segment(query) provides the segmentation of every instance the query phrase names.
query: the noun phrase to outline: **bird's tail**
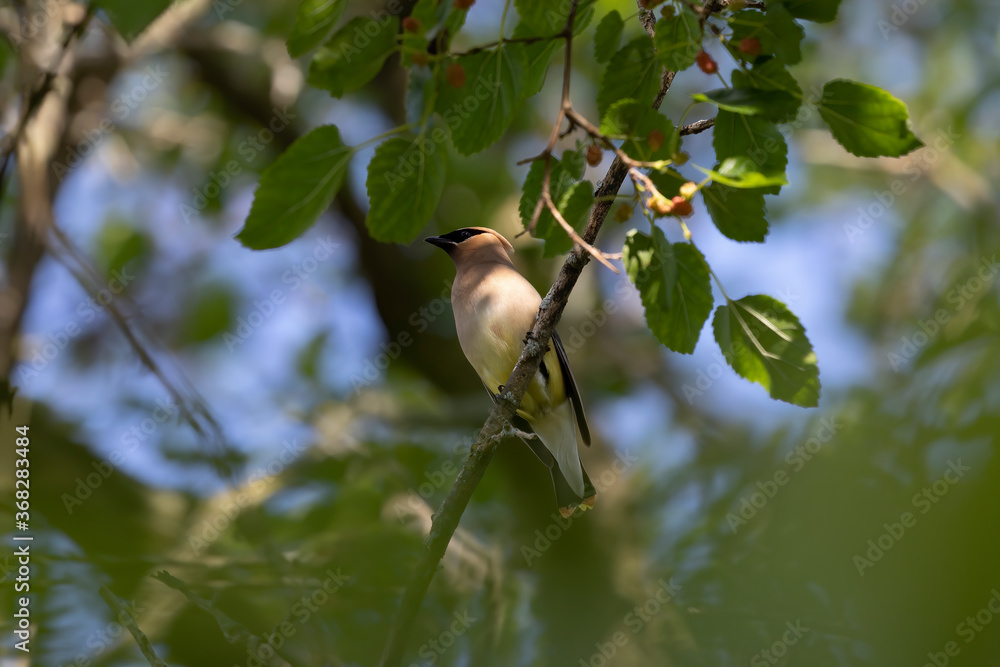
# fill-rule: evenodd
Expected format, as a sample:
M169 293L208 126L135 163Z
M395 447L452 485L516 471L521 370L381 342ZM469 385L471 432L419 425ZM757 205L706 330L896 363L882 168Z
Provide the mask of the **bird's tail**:
M565 518L571 516L577 508L585 511L594 507L596 496L596 491L586 471L581 462L584 485L584 493L582 497L574 491L557 465L551 465L550 470L560 514Z

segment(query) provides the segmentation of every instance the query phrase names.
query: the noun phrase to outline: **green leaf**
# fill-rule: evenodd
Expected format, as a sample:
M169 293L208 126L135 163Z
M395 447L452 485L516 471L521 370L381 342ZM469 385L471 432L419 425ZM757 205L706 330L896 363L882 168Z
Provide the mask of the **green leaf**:
M673 17L660 19L655 25L655 44L657 56L661 64L671 71L678 72L690 67L695 62L697 55L702 48L702 34L697 17L691 12L681 9Z
M287 47L290 57L298 57L315 47L326 38L330 31L342 15L346 6L346 0L302 0L297 12L295 22L287 41Z
M677 150L677 143L678 137L675 127L670 119L649 107L650 112L642 116L629 139L622 144L622 149L631 157L644 161L668 160ZM655 130L660 133L662 142L657 150L653 150L649 139Z
M418 0L413 6L409 16L421 22L424 31L429 31L436 26L439 20L449 8L449 3L439 3L438 0Z
M669 349L685 354L693 352L713 304L708 268L703 256L693 245L685 243L670 244L659 227L654 227L652 238L635 230L629 231L623 251L623 262L630 278L640 292L648 326L656 338Z
M262 173L250 213L243 228L236 237L244 246L254 249L276 248L286 244L304 233L329 206L343 182L354 149L343 144L337 126L330 125L320 127L299 138Z
M603 76L597 95L598 110L601 118L614 102L627 98L631 98L651 105L659 89L661 67L656 59L651 41L645 35L628 43L613 56Z
M783 303L765 295L751 295L718 307L713 322L715 337L729 365L741 376L764 387L772 398L805 407L817 406L820 392L819 372L815 354L800 322Z
M820 115L830 128L834 137L846 150L855 155L865 157L887 156L898 157L923 146L922 142L913 135L909 127L907 108L904 103L880 88L843 79L838 79L825 84L819 106Z
M601 119L600 132L606 136L616 138L628 137L634 134L639 123L643 117L653 112L652 106L631 98L627 98L613 102Z
M365 223L372 238L384 242L409 243L430 219L439 203L445 184L446 166L444 146L426 137L415 140L398 137L390 138L378 147L368 169L366 184L370 207Z
M600 63L607 62L619 48L620 42L624 29L624 22L617 10L612 10L602 18L595 31L594 42L595 59Z
M572 184L562 195L559 199L555 200L557 208L568 223L580 234L589 220L590 211L594 202L594 185L588 181L581 181ZM535 233L535 237L545 239L543 257L552 257L568 253L572 248L574 244L568 234L552 215L548 215L544 221L540 220Z
M380 71L386 59L395 49L395 37L398 31L399 19L393 15L381 23L369 18L359 16L354 18L337 31L327 43L317 51L309 67L308 78L310 85L328 91L335 97L341 97L346 93L360 88L373 79ZM373 36L369 31L373 25L377 30Z
M776 125L758 116L750 116L719 110L713 130L713 144L719 164L732 157L749 158L756 166L756 170L768 177L778 176L784 178L787 164L787 143ZM779 188L765 194L778 194Z
M96 4L107 13L113 26L126 41L131 41L140 34L171 4L172 0L146 0L142 1L130 0L97 0ZM227 5L228 11L233 11Z
M722 88L691 95L697 101L713 104L721 109L741 114L756 115L771 117L784 113L792 104L798 104L791 94L782 91L751 88Z
M735 70L732 75L732 84L734 88L750 88L768 91L778 91L784 93L788 96L770 100L760 114L776 122L788 122L795 118L802 101L803 95L801 88L782 63L777 58L771 58L763 62L758 61L751 70L745 71Z
M801 42L804 37L804 30L783 5L776 3L769 3L765 13L753 10L740 11L733 14L729 21L733 29L732 42L738 44L742 39L750 37L758 39L761 43L762 53L775 55L788 64L797 64L801 59Z
M690 180L674 169L669 167L661 170L652 170L649 175L660 194L669 199L679 195L680 186Z
M561 159L561 163L563 167L573 180L578 180L582 179L587 167L584 152L584 145L582 144L576 149L570 149L563 152Z
M435 108L450 128L454 145L461 154L469 155L480 151L497 141L513 120L515 112L522 98L525 81L525 74L523 62L524 50L500 46L495 49L462 56L452 60L462 66L465 72L465 84L459 89L448 83L445 73L447 66L441 66L439 76L439 91Z
M759 172L756 164L748 157L729 157L722 161L720 165L714 170L708 169L695 165L697 169L708 175L716 182L742 189L768 188L787 184L784 174L768 175Z
M557 34L563 30L568 19L568 14L571 3L564 0L515 0L515 5L523 23L537 36L545 36ZM574 21L574 34L579 35L586 27L592 19L595 12L594 6L597 0L581 0L578 4Z
M509 43L506 48L520 51L525 71L524 96L529 97L540 91L543 86L552 56L563 44L562 40L556 39L551 39L528 44L524 43ZM517 39L536 36L531 31L524 23L520 23L514 30L513 37Z
M526 229L529 227L533 213L541 195L545 161L540 159L531 163L522 191L522 195L519 204L519 211L522 223ZM574 181L573 177L560 160L552 158L550 168L550 184L549 191L553 202L560 203L565 192L573 187ZM558 225L547 208L543 206L536 228L535 235L544 238L538 230L550 230L552 225Z
M761 190L737 189L718 183L712 183L701 190L707 210L715 225L723 235L731 239L742 242L763 242L768 232L768 223L765 217L766 213L764 194Z
M791 15L796 18L822 23L831 22L835 20L841 0L783 0L782 3Z
M431 70L424 67L417 67L410 70L407 82L405 95L406 123L419 124L434 107L437 91L436 80Z
M676 151L678 137L673 123L649 104L632 99L624 99L613 103L602 118L600 132L606 136L617 138L627 138L621 147L628 156L641 161L668 160ZM654 151L649 139L654 132L659 132L659 147Z

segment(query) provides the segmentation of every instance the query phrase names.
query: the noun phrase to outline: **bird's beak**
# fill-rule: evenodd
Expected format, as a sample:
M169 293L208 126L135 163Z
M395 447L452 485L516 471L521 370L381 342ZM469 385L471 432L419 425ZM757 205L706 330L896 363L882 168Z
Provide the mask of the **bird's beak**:
M424 239L426 242L436 246L448 252L457 245L452 241L440 237L432 236Z

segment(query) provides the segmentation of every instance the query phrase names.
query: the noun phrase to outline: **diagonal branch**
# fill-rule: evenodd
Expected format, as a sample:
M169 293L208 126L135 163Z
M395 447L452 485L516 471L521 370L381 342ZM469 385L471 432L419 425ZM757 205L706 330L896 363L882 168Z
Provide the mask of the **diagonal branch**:
M130 608L126 605L106 586L101 586L99 590L100 595L114 612L114 617L120 624L124 625L133 636L143 655L152 667L168 667L167 663L158 657L150 641L138 626L135 618Z
M185 595L189 601L211 615L217 622L221 631L228 642L234 645L246 645L254 656L262 655L261 647L270 646L272 656L267 663L280 667L290 667L287 657L283 655L281 650L272 646L264 639L254 634L245 627L217 608L209 601L196 594L186 583L173 576L164 569L153 575L155 579Z
M430 530L424 542L424 548L402 597L399 611L391 629L379 667L397 667L401 661L406 642L432 579L466 508L493 457L502 432L513 417L530 383L536 374L553 332L565 308L572 290L592 255L583 247L578 245L570 252L555 281L542 301L531 333L511 374L470 451L456 479L435 516ZM612 201L628 174L628 169L617 154L595 195L595 203L582 238L587 244L593 244L612 205ZM565 111L568 94L570 68L568 56L564 77L564 100L553 135L557 136ZM653 107L658 108L674 76L664 76ZM575 13L576 0L569 11ZM555 142L550 139L550 151Z

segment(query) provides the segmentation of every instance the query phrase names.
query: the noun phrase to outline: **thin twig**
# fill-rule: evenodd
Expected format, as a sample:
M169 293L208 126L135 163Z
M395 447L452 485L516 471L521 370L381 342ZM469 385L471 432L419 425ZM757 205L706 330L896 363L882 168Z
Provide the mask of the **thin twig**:
M551 213L574 242L585 249L597 260L616 274L620 273L618 269L611 264L606 258L603 252L598 250L581 238L572 226L559 211L552 200L549 192L544 192L543 195L545 202Z
M534 36L514 38L505 38L501 41L497 41L485 44L475 47L463 52L450 52L448 55L455 57L472 55L507 43L518 43L529 44L560 39L564 38L564 34L562 32L549 36Z
M526 230L533 235L544 207L549 209L554 218L576 245L583 248L602 264L615 273L620 273L604 256L602 252L583 239L561 214L551 197L551 156L556 143L561 136L560 131L563 121L570 113L574 113L570 97L570 83L571 79L573 28L577 6L577 0L573 0L568 15L566 24L561 34L566 40L561 102L546 148L536 159L545 159L540 196Z
M682 136L697 134L705 131L713 127L715 124L716 118L711 118L699 120L683 126L679 130L679 134Z
M122 604L121 599L106 586L102 585L99 590L101 596L112 610L117 621L126 627L135 640L143 655L152 667L168 667L167 663L158 657L150 641L138 626L131 609L126 605Z
M216 620L226 640L232 644L245 644L255 656L261 655L260 648L267 645L274 654L269 663L283 667L290 667L288 658L282 654L280 650L269 645L267 641L256 635L213 605L209 601L194 593L186 583L170 575L167 571L162 570L153 575L155 579L185 595L189 601L208 613Z
M10 143L3 150L0 166L0 199L2 199L5 189L5 181L6 171L12 155L28 123L47 95L51 88L61 64L65 58L73 41L83 33L95 11L95 4L90 2L81 21L72 26L60 43L59 54L54 65L46 70L38 84L30 91L25 101L15 130L4 139Z
M410 631L435 573L472 495L492 460L498 441L496 437L514 416L529 385L536 373L553 331L565 308L570 294L592 255L578 245L570 253L552 286L542 301L532 332L502 392L498 397L455 481L435 516L424 542L424 548L402 597L398 614L392 626L379 667L395 667L400 663ZM628 169L617 155L597 190L588 225L581 237L589 244L593 244L610 210L612 201L628 174ZM664 77L660 89L669 87L671 79ZM658 94L653 106L658 108L664 94ZM575 0L570 11L575 11Z
M174 400L180 413L199 436L219 450L216 463L219 472L225 476L232 476L233 472L230 460L233 453L229 449L221 426L212 414L205 401L193 386L178 372L183 387L177 387L146 347L139 339L115 299L110 299L106 305L109 314L141 361L155 376ZM62 248L57 247L47 238L45 244L50 254L66 268L86 292L94 298L99 297L101 277L86 256L58 226L53 225L51 229L52 237L59 241Z

